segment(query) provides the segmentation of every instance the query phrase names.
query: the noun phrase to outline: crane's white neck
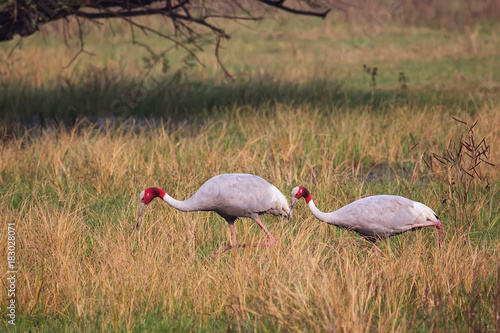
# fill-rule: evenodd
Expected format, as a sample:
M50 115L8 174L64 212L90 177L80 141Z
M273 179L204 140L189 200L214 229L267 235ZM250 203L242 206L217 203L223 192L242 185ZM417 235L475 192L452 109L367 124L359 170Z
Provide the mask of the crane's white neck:
M307 203L310 210L316 218L317 218L322 221L326 222L327 217L328 219L328 214L320 211L316 206L313 200L312 199Z
M162 199L168 204L172 207L178 210L185 212L192 211L192 210L186 202L187 201L180 201L173 198L169 195L166 193L165 192Z
M315 202L311 199L308 203L308 207L315 217L321 221L331 224L339 226L341 226L342 222L342 221L337 218L335 214L335 212L327 213L322 212L318 209L314 203Z

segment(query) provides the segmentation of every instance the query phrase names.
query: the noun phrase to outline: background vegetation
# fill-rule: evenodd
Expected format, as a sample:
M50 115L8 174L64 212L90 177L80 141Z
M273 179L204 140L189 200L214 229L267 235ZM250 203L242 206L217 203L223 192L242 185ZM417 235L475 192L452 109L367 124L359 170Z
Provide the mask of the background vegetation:
M80 46L75 23L62 35L63 22L45 26L39 35L23 39L18 48L11 52L16 40L0 46L0 101L1 115L0 204L1 234L7 234L6 221L17 223L18 292L16 328L1 322L5 330L191 331L500 331L500 240L499 169L483 162L468 169L470 151L459 144L474 138L476 151L487 150L480 158L495 164L499 162L500 129L499 90L500 85L498 24L484 18L458 28L401 20L393 13L384 21L349 17L339 13L324 21L276 14L273 19L244 28L233 22L225 27L232 38L219 50L221 60L236 82L230 82L219 68L212 44L197 52L203 67L181 52L162 54L169 46L165 40L136 32L133 45L129 26L117 22L85 26L85 52L72 61ZM269 216L262 219L279 242L272 247L229 251L212 263L212 253L230 240L225 222L214 213L180 213L157 201L152 204L139 231L132 230L141 189L158 185L175 197L185 199L209 178L224 172L250 172L264 177L288 195L295 185L308 185L319 208L328 212L364 196L385 193L402 195L420 201L436 210L444 225L444 246L439 250L435 230L424 230L395 237L381 243L378 259L359 237L318 222L301 202L289 224ZM239 243L264 241L265 235L248 219L235 224ZM157 29L170 29L162 20L147 19ZM0 297L7 300L4 272ZM7 244L5 236L0 243L4 254ZM449 157L460 157L463 164L454 163Z

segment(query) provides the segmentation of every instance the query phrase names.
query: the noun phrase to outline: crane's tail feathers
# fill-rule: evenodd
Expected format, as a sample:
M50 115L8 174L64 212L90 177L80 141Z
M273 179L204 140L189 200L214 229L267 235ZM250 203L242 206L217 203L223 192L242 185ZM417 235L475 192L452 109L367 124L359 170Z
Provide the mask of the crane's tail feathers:
M138 229L143 216L147 208L147 204L143 203L141 203L139 207L139 209L138 216L135 228Z

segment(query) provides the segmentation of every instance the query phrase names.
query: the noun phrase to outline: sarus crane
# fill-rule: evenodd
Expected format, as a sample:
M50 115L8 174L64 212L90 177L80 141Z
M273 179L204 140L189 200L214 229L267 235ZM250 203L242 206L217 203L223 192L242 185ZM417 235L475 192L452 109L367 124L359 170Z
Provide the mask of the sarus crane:
M316 206L309 191L305 187L299 186L293 189L291 194L292 198L291 208L292 212L299 199L304 198L310 210L317 219L340 228L356 232L372 243L373 243L375 252L378 253L376 241L403 233L407 231L419 229L426 227L434 227L438 230L439 244L441 247L442 239L442 224L439 220L435 212L424 204L400 196L390 195L376 195L363 198L355 201L335 211L328 213L321 212Z
M147 207L154 198L159 197L172 207L184 212L203 211L214 211L226 220L231 232L232 244L224 247L215 252L215 257L220 251L224 252L233 248L269 246L277 241L260 220L260 215L269 214L281 217L286 220L290 220L291 212L287 199L277 188L258 176L250 174L222 174L214 177L205 182L192 197L186 200L180 201L173 198L160 188L154 187L148 188L140 193L140 205L136 228L139 228L142 217ZM269 238L267 242L254 244L237 244L234 224L237 218L253 218Z

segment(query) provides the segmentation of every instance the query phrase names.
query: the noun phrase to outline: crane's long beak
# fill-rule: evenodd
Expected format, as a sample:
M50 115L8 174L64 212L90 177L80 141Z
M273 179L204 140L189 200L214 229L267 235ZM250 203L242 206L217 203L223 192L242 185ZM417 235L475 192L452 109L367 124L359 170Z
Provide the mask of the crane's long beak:
M143 216L146 210L148 205L144 203L141 202L139 208L137 222L135 227L138 229Z

